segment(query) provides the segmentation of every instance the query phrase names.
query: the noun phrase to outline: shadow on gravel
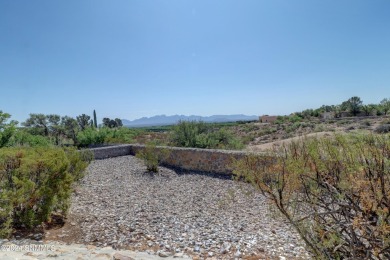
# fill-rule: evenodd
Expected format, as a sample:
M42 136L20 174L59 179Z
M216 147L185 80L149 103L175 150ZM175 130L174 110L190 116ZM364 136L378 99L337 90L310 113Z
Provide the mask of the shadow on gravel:
M206 172L202 171L192 170L188 170L177 167L166 165L163 164L162 166L171 170L173 170L176 174L181 175L198 175L210 177L219 179L228 180L234 180L234 175L230 174Z

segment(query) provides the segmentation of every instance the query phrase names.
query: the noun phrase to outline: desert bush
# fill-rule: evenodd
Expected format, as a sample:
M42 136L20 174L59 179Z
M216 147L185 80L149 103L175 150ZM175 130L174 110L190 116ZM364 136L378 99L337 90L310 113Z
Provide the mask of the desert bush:
M131 143L133 143L136 137L142 132L141 130L131 129L125 127L115 128L111 128L105 127L98 129L92 127L88 127L77 134L77 139L78 147L87 147L105 144Z
M301 117L297 115L292 115L288 117L288 120L293 123L299 122L302 121L302 117Z
M252 183L271 201L296 229L316 258L325 259L390 259L390 251L390 137L385 135L367 135L363 136L351 135L335 135L330 138L313 138L287 144L270 152L271 160L263 157L252 155L234 163L234 173Z
M299 122L295 122L295 123L288 125L285 130L287 133L291 133L295 131L301 127L301 123Z
M81 178L90 159L85 153L76 151L75 149L64 149L53 147L32 147L16 148L0 148L0 237L6 237L10 235L13 229L19 227L32 228L50 219L51 214L55 212L64 216L69 206L69 200L72 189L72 183Z
M104 144L106 139L108 135L109 130L105 128L97 129L96 129L92 127L88 127L81 131L77 134L77 141L78 147L88 147L92 145L97 145Z
M223 128L213 132L206 134L201 134L197 136L197 146L195 147L204 148L228 149L242 149L243 145L239 140L234 137L232 133L228 131L224 128Z
M385 119L381 121L380 124L381 125L390 124L390 119Z
M267 127L263 129L259 134L260 136L274 133L278 131L278 128L274 127Z
M16 126L18 122L13 120L10 122L7 121L11 118L11 115L7 113L5 113L0 110L0 148L6 145L11 137L12 137L16 130Z
M197 147L197 141L199 144L199 140L197 140L197 136L203 134L207 134L211 129L204 122L200 121L180 121L179 123L174 126L172 133L171 139L173 144L182 147Z
M142 131L134 129L130 129L126 127L119 127L121 128L106 129L107 133L106 137L105 138L105 143L133 143L135 139Z
M284 123L288 121L288 116L278 116L275 122L275 124L278 124L279 125Z
M314 132L321 132L325 131L325 126L322 124L316 124L314 128Z
M254 131L258 130L259 128L258 126L252 123L253 124L246 123L248 124L245 124L243 128L244 132L248 133Z
M338 121L337 120L337 125L340 126L347 124L351 123L350 122L349 120L343 119Z
M158 171L158 164L169 156L169 151L166 149L161 148L159 149L156 148L155 144L151 143L148 143L145 147L145 148L136 153L136 157L142 159L144 162L147 169L147 171L157 173Z
M384 125L379 125L374 131L377 133L389 133L390 131L390 124L382 124Z
M4 146L8 147L21 146L35 147L40 146L49 146L54 144L48 138L41 135L34 135L26 131L19 129L10 137L8 141Z
M211 149L241 149L243 145L232 133L224 128L218 129L211 124L207 124L201 121L182 121L174 126L171 137L171 144L182 147L206 148Z
M256 139L257 136L256 133L251 133L247 135L246 135L241 138L241 142L244 144L248 144Z

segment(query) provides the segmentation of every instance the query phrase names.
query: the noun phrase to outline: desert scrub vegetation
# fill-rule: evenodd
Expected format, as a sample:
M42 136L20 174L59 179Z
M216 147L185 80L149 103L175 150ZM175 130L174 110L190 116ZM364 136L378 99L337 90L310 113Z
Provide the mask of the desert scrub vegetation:
M381 124L383 125L379 125L375 130L376 133L389 133L390 131L390 124Z
M299 141L290 143L270 151L268 157L252 155L234 163L234 173L255 185L276 207L296 229L315 257L321 259L390 259L390 135L355 135L351 134L335 135L327 138L306 138Z
M8 147L23 147L21 146L28 147L39 147L52 146L54 145L50 140L49 138L39 135L33 135L29 133L29 132L22 129L19 130L14 132L13 134L3 146Z
M82 131L77 134L76 143L79 148L82 148L107 144L129 143L133 143L135 139L141 132L140 130L125 128L126 127L115 128L111 128L105 127L99 128L87 127Z
M233 133L224 127L220 128L215 127L215 125L206 123L201 121L182 121L173 127L171 135L171 144L176 146L183 147L205 148L214 149L242 149L243 145L241 141L236 138Z
M142 159L147 169L147 171L157 173L159 169L158 170L159 163L167 158L170 154L169 150L165 148L159 148L158 150L155 144L151 142L151 143L146 144L146 146L141 150L136 153L136 157Z
M92 153L84 151L79 151L69 148L64 149L57 147L20 147L4 148L0 149L0 237L7 237L11 234L13 230L21 227L29 229L41 224L43 222L48 221L53 213L64 216L68 208L73 183L83 177L84 171L88 164L92 159Z

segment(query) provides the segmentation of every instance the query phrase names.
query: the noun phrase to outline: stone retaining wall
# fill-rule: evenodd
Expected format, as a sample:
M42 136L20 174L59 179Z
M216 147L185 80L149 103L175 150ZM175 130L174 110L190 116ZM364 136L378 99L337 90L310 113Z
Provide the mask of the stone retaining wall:
M94 154L94 158L97 159L104 159L108 158L121 156L130 155L131 149L131 145L117 145L113 146L109 146L97 148L90 148L90 149Z
M161 162L161 164L172 167L183 168L181 169L218 173L231 174L232 171L229 166L234 159L242 159L248 152L238 151L206 149L190 148L168 147L156 146L156 152L160 154L165 154L164 158ZM129 145L121 145L90 149L94 154L96 159L102 159L119 156L130 155L135 155L136 153L145 149L145 145L139 145L131 144Z

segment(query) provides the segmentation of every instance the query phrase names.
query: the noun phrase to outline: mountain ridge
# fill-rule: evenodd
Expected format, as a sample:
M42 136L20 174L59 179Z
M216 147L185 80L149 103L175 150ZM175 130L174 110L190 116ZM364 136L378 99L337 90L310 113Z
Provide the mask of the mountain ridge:
M175 124L182 120L185 121L202 121L210 123L226 122L241 121L246 121L257 120L259 116L252 115L248 116L243 114L223 115L202 116L196 115L192 115L188 116L184 115L173 115L169 116L162 114L163 115L158 115L150 117L143 117L138 119L132 120L122 119L123 125L129 127L136 127L155 126L170 125Z

